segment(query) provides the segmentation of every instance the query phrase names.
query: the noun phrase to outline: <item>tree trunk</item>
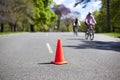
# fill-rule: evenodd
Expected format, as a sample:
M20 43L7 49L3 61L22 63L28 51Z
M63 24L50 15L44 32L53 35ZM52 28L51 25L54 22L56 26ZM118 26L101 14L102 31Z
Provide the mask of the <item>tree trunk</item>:
M58 19L58 23L57 30L59 30L60 26L60 22L61 16L59 14Z
M107 32L108 32L112 31L109 29L111 29L110 22L110 0L107 0Z
M26 25L22 24L22 31L25 31L25 26Z
M67 30L69 33L69 26L67 26Z
M10 27L10 31L13 32L13 24L11 23L9 23Z
M18 31L17 30L17 24L15 22L14 27L14 32Z
M4 26L2 22L1 24L1 28L0 32L4 32Z
M34 27L34 25L32 24L30 24L30 30L31 32L35 32Z
M115 32L115 28L113 26L112 28L112 32Z

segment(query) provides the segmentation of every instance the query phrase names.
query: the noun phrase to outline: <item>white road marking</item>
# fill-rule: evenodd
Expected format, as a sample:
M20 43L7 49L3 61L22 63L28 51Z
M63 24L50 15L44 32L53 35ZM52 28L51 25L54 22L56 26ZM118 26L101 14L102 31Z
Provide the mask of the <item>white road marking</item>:
M46 43L47 47L49 51L49 53L53 53L52 49L49 43Z

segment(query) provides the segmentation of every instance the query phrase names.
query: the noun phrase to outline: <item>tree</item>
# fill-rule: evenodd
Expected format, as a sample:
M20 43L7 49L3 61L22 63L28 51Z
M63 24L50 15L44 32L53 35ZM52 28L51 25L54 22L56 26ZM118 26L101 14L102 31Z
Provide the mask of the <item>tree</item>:
M18 26L18 22L19 24L21 22L22 24L22 21L26 19L26 21L30 21L28 19L29 16L27 16L28 14L32 9L29 7L33 5L30 4L32 4L31 0L0 0L0 13L1 19L0 23L4 24L5 23L9 23L11 27L11 31L16 31Z
M83 8L85 8L87 6L88 2L92 1L90 0L76 0L76 4L75 2L74 7L78 6L77 5L82 3L83 5L84 3Z
M38 27L40 28L38 29L43 29L44 27L44 25L48 24L52 21L56 20L57 17L56 16L52 11L50 8L50 4L52 3L52 0L34 0L34 7L35 5L34 10L35 10L34 13L35 13L33 18L34 20L34 26ZM40 25L42 27L39 27Z
M2 31L3 33L4 24L9 23L11 27L11 31L17 31L18 27L21 26L23 27L23 31L25 27L22 26L26 25L29 26L31 31L35 31L34 27L40 28L39 29L45 25L47 25L51 22L55 20L56 20L57 17L54 12L50 9L50 4L54 1L50 0L0 0L0 20L1 28L0 28Z
M107 32L108 32L112 31L109 29L111 29L110 24L110 0L107 0Z
M7 20L7 16L8 17L6 14L9 10L9 6L8 9L6 5L10 2L6 0L2 1L4 0L0 0L0 21L1 27L0 25L1 29L0 27L0 32L4 32L4 24Z
M120 32L120 25L119 27L120 23L120 18L119 20L120 13L119 8L120 10L120 4L119 6L120 2L119 0L111 0L111 7L110 5L111 11L111 23L112 31L115 32Z
M110 32L111 27L110 26L110 0L107 0L107 9L106 8L107 14L107 30L105 31ZM83 3L84 4L83 8L84 8L88 5L86 4L92 0L76 0L76 3L74 5L75 8L78 4ZM102 3L104 1L105 3L106 0L102 0ZM93 0L96 1L98 0Z
M57 28L59 31L60 25L60 20L62 16L62 15L66 15L71 12L69 8L66 8L62 3L61 5L57 5L56 9L55 7L55 12L58 16L58 23Z

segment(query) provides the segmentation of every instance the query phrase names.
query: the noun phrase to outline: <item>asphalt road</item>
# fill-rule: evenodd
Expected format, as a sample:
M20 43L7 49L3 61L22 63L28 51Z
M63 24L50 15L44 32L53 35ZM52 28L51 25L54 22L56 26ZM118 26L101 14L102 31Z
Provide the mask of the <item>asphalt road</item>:
M84 39L84 33L79 33L77 37L72 33L63 33L60 32L56 33L30 33L14 34L0 37L0 80L120 80L120 39L109 37L103 35L97 34L95 34L95 38L93 41L87 40ZM62 46L64 54L65 61L68 61L68 64L61 65L57 65L51 64L51 61L54 61L56 48L58 38L59 40L60 38L62 42Z

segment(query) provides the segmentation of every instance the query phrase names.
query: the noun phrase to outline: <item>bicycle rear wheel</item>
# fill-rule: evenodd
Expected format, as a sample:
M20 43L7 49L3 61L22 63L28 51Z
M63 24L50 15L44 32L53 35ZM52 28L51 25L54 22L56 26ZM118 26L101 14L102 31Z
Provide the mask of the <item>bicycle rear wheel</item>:
M78 33L78 29L79 28L75 27L75 34L77 37Z

